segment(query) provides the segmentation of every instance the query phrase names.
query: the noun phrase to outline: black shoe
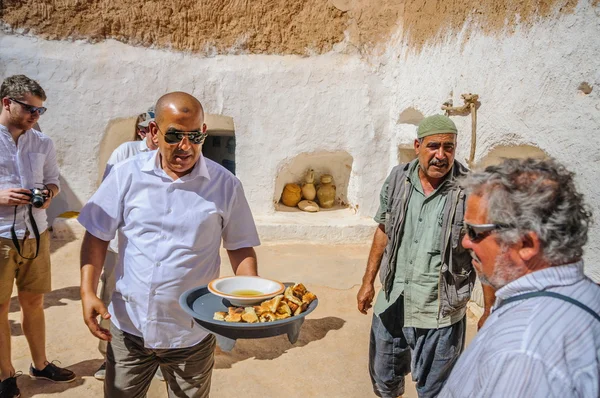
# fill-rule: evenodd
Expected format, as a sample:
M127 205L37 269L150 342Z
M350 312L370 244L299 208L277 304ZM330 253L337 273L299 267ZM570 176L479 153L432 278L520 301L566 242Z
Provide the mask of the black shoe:
M46 362L46 367L42 370L37 370L31 364L29 374L32 379L45 379L57 383L67 383L71 382L75 380L76 376L73 372L65 368L61 368L55 365L54 363Z
M18 372L18 373L11 377L9 377L0 382L0 398L17 398L21 397L20 391L17 385L16 378L21 376L22 372Z

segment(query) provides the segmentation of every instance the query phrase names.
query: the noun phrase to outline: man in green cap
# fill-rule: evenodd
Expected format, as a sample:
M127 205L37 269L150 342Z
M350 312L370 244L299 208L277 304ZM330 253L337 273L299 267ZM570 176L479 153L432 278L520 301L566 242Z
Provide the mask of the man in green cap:
M426 118L419 124L414 146L417 157L414 161L394 167L381 189L379 209L374 219L379 224L374 236L363 281L357 297L359 311L366 314L375 296L374 281L379 271L382 288L375 302L370 337L369 370L375 394L384 398L398 397L404 393L404 376L411 372L420 398L437 396L464 347L466 324L466 306L469 301L476 275L471 263L471 256L460 244L464 234L463 219L465 208L465 193L453 182L468 172L467 168L455 160L457 129L451 119L443 115L435 115Z

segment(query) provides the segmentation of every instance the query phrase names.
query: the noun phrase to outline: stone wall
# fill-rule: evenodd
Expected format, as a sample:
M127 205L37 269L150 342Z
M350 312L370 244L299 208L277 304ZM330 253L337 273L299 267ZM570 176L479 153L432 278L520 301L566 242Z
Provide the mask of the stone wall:
M400 27L407 44L418 51L427 44L439 43L447 34L457 35L467 23L472 31L480 31L488 35L502 36L524 26L529 27L541 18L551 17L557 13L573 13L577 0L538 0L534 2L521 0L407 0L402 2L394 0L121 0L6 0L0 3L0 12L9 32L31 33L46 39L59 40L74 40L83 39L92 42L114 39L129 44L198 52L206 54L317 54L331 51L335 44L347 40L351 47L368 53L378 44L385 45L391 34Z

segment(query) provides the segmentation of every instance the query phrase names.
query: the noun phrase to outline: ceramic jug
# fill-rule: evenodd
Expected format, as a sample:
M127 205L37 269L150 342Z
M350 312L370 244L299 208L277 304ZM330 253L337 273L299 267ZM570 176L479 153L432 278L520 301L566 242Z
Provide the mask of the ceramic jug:
M282 195L281 200L284 205L291 207L295 207L299 203L302 198L301 189L298 184L291 183L285 185Z
M333 184L333 180L332 176L328 174L321 175L320 183L321 183L317 191L317 195L320 207L325 208L329 208L333 207L335 201L336 193L336 188Z
M314 185L314 172L311 168L307 173L305 179L305 183L302 187L302 194L303 198L310 201L314 201L314 200L316 196L316 189Z

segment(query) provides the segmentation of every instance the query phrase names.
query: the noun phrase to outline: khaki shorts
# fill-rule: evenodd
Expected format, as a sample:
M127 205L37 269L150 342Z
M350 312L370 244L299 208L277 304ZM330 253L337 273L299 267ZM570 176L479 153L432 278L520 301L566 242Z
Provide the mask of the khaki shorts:
M32 260L25 259L19 255L11 239L4 238L0 238L0 303L4 303L8 301L12 294L14 280L16 280L18 291L24 291L36 294L43 294L51 291L50 241L48 232L47 230L40 235L40 244L38 256ZM22 239L18 241L21 246L21 252L24 257L34 257L36 250L36 241L34 237L33 239L26 239L24 245Z

